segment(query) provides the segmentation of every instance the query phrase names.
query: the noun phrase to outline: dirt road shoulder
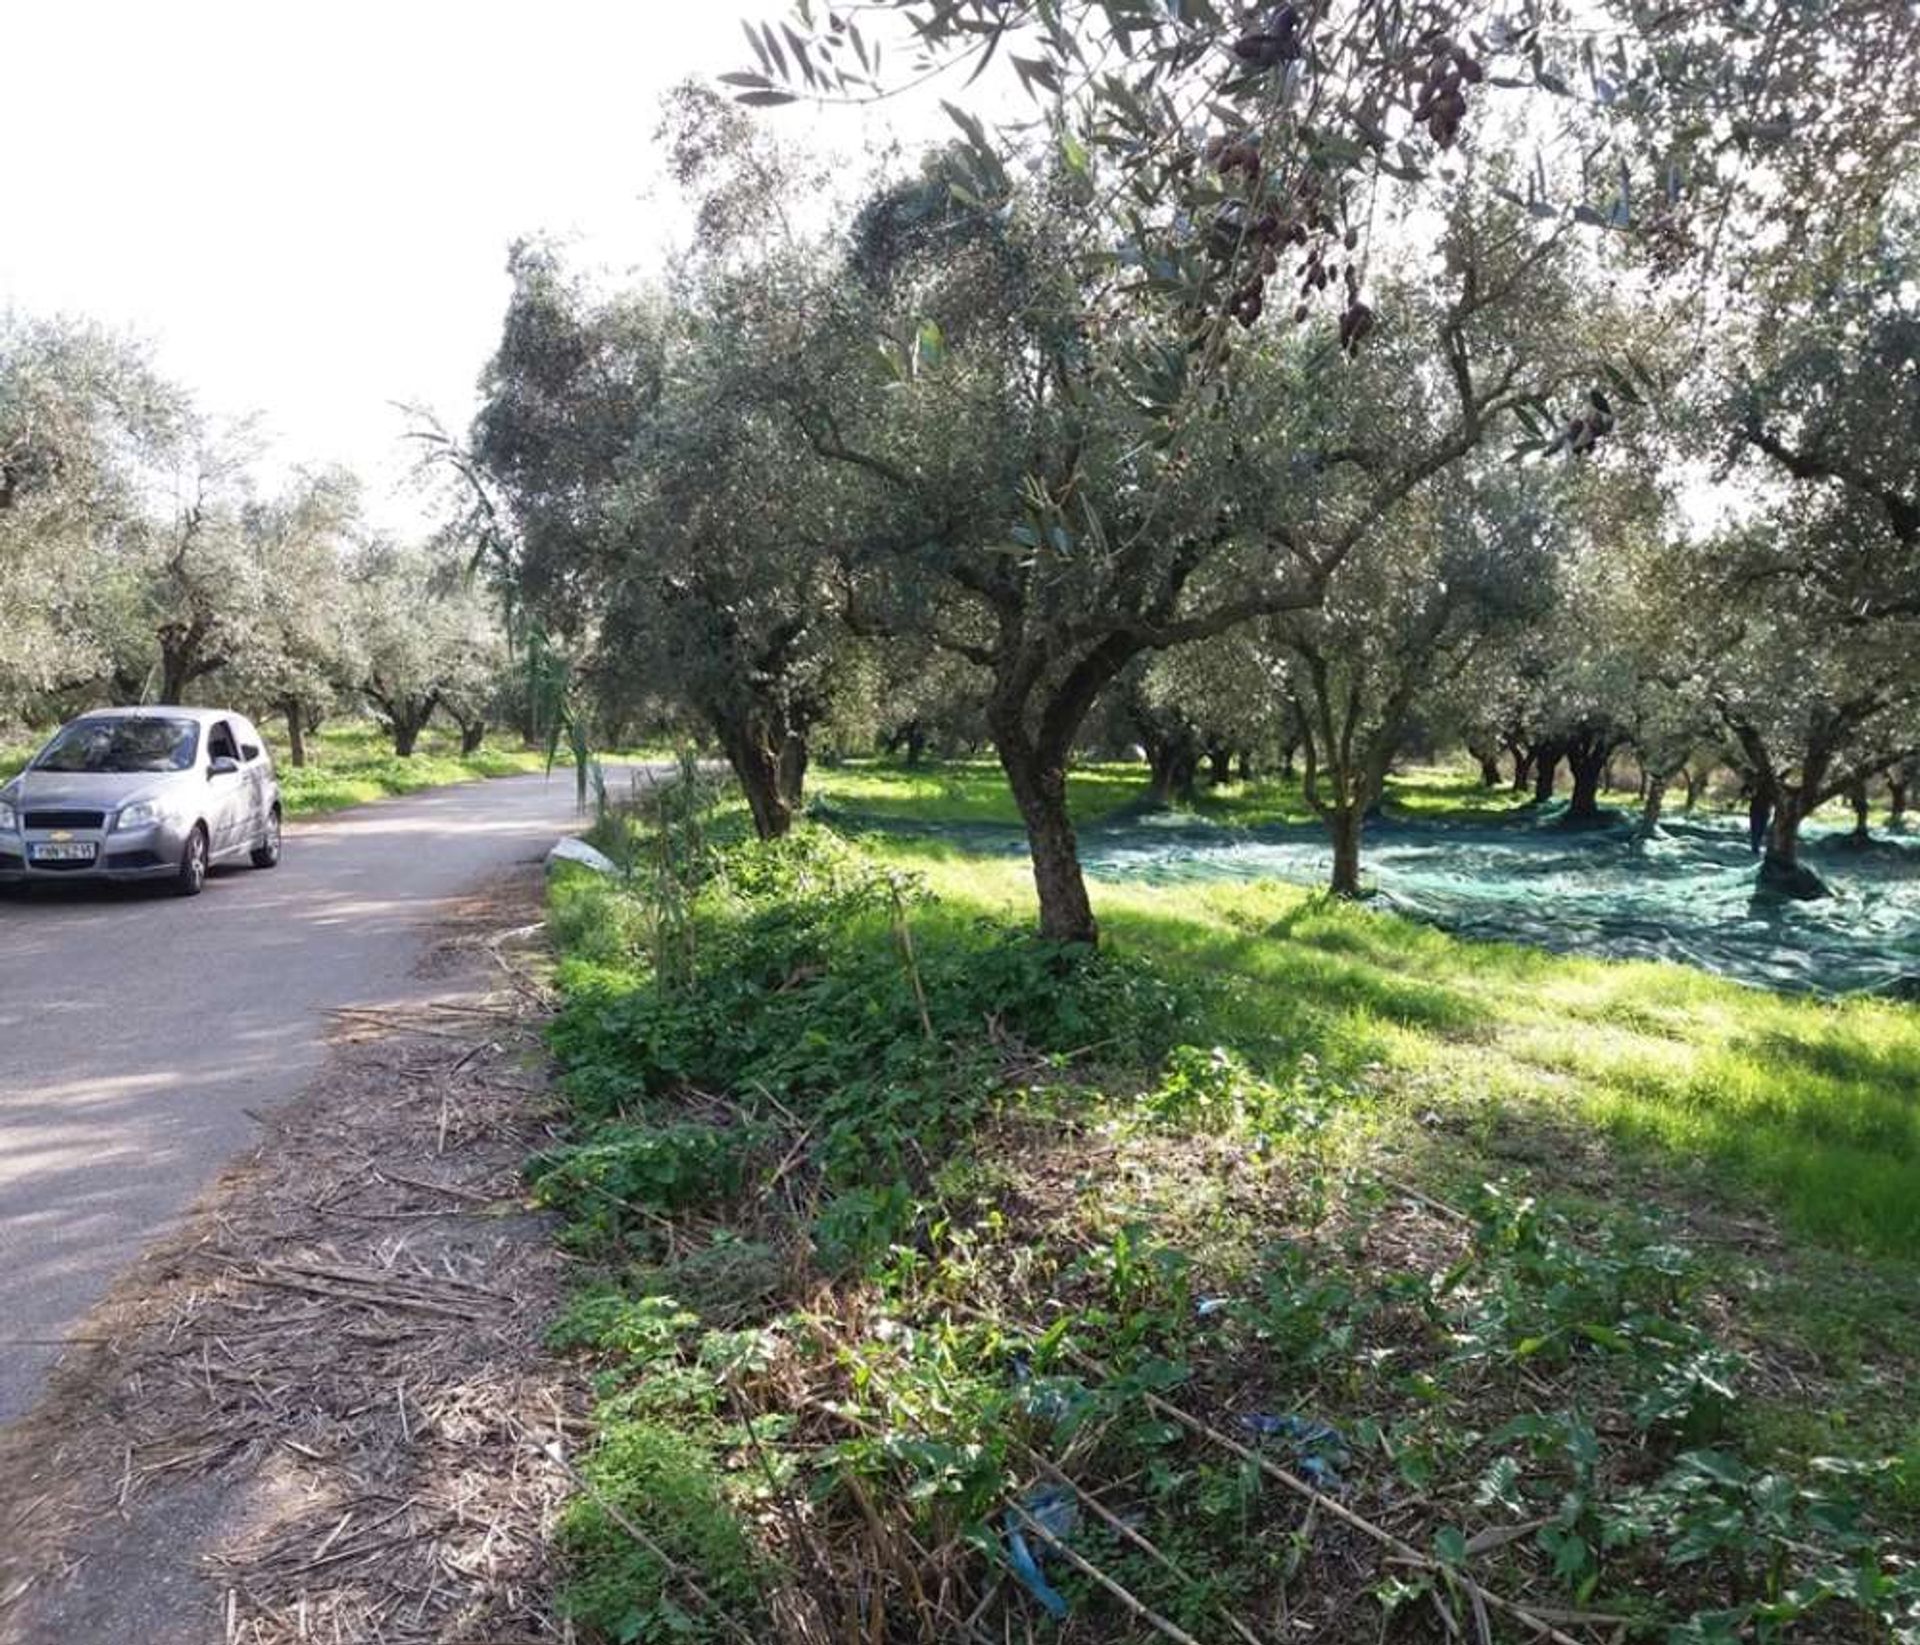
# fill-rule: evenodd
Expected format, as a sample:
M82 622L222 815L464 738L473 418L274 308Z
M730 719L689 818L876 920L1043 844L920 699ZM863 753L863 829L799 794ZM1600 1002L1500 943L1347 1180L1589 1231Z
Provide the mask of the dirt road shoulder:
M520 1168L547 1135L539 871L521 870L457 905L421 961L433 996L402 1011L342 1010L325 1070L299 1099L268 1118L260 1145L226 1171L174 1236L144 1255L76 1335L38 1408L0 1435L0 1641L139 1640L148 1645L335 1640L508 1642L556 1639L548 1533L568 1483L542 1448L576 1429L583 1391L542 1346L566 1266L545 1218L527 1211Z

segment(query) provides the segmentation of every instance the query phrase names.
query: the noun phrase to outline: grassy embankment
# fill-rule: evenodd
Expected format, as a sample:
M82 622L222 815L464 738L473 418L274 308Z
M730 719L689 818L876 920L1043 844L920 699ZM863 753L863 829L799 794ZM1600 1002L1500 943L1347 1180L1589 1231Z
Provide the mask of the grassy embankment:
M910 836L848 845L813 827L772 848L745 841L738 812L668 804L667 817L602 833L634 866L625 885L569 874L552 891L567 1005L557 1026L573 1139L533 1167L592 1278L558 1332L599 1365L598 1437L565 1529L580 1620L614 1638L1003 1638L1229 1640L1525 1637L1512 1606L1576 1639L1905 1639L1920 1606L1920 1431L1909 1393L1920 1343L1920 1013L1905 1005L1778 998L1670 966L1579 961L1449 936L1286 886L1096 890L1108 942L1096 957L1033 943L1025 865ZM818 775L828 805L910 821L1006 819L1011 809L978 770L900 775L869 769ZM1079 775L1082 814L1126 803L1138 770Z
M352 724L326 728L308 740L308 765L296 769L290 764L283 746L268 733L277 764L287 815L295 818L316 815L386 797L459 782L544 771L543 753L510 747L484 747L474 755L461 754L458 734L431 728L422 735L413 756L403 759L394 754L390 740L374 725Z

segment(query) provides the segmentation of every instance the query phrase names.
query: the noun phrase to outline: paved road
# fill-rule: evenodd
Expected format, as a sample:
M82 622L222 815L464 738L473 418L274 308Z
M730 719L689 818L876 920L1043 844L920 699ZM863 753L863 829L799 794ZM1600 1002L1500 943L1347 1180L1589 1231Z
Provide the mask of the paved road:
M570 773L471 784L377 804L289 830L284 861L276 871L219 870L195 901L124 890L37 892L29 901L0 900L0 1423L26 1410L62 1337L80 1321L118 1273L177 1218L258 1129L248 1115L295 1096L320 1062L330 1007L402 1000L428 987L412 976L423 936L446 900L500 870L539 855L576 820Z

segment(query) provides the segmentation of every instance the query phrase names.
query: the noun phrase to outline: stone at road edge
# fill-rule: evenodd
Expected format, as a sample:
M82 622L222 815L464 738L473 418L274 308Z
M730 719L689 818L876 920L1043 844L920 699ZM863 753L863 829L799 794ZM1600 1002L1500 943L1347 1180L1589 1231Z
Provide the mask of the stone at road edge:
M597 873L609 875L617 873L617 865L603 853L583 840L569 837L561 840L547 853L546 866L550 873L555 864L562 861L577 863Z

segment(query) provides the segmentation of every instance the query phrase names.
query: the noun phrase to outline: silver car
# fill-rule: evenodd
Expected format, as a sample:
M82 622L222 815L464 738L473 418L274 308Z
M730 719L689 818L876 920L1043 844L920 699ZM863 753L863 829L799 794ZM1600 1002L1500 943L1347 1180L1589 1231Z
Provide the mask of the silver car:
M229 711L171 706L93 711L66 724L0 793L0 884L36 884L62 880L169 881L181 895L197 895L212 865L245 857L260 869L276 866L281 854L281 795L265 740L247 719Z

